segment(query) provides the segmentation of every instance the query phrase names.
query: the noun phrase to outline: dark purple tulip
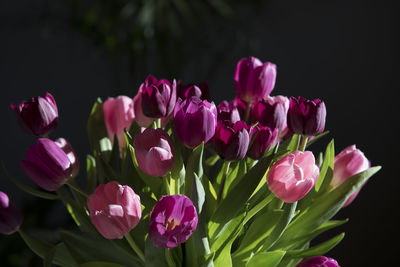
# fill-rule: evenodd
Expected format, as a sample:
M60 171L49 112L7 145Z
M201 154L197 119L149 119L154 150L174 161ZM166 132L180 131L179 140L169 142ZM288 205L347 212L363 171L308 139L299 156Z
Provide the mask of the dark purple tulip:
M259 59L252 57L247 57L249 58L244 58L239 61L236 68L234 79L237 95L243 100L248 103L251 103L258 99L263 99L271 93L274 87L276 78L277 70L276 65L270 62L262 63Z
M8 195L3 192L0 191L0 233L6 235L10 235L17 231L20 226L21 225L23 216L19 208L9 199Z
M280 102L275 102L268 100L260 100L255 103L252 107L250 115L250 122L254 123L258 122L264 126L266 126L272 129L277 128L279 132L279 130L284 128L286 119L286 115L284 107Z
M80 165L77 157L75 153L75 152L70 144L66 139L62 138L58 138L55 142L67 155L71 163L72 169L71 177L76 177L79 172L80 168Z
M207 143L214 136L217 123L217 109L213 101L210 103L197 97L191 97L183 101L178 98L174 112L174 127L176 136L182 143L188 147L194 148L203 142Z
M140 90L142 95L142 108L143 112L147 117L158 118L162 118L166 117L171 114L174 109L176 101L176 81L174 80L172 84L168 80L164 79L158 80L153 76L149 75L141 86Z
M11 107L14 111L21 127L25 131L31 134L38 136L46 136L53 130L57 127L58 123L58 111L56 103L53 97L50 93L46 93L43 97L39 96L26 101L22 102L17 105L11 104Z
M227 120L233 123L240 121L240 117L238 109L235 107L233 103L230 103L224 100L224 101L219 104L217 108L218 112L218 121L223 121Z
M203 82L198 85L192 84L187 85L183 85L181 81L178 81L177 86L177 96L183 100L184 100L192 96L195 96L201 98L199 99L210 101L210 95L209 88L207 84Z
M332 258L330 258L323 256L314 256L316 257L312 257L305 260L304 260L295 266L297 267L340 267L337 261Z
M243 159L246 155L248 149L249 143L249 134L247 129L247 125L242 121L238 121L234 124L229 121L219 121L217 125L216 132L214 138L214 143L217 154L223 159L227 161L237 161Z
M290 103L287 120L288 127L291 131L295 133L309 136L313 136L321 133L324 131L326 116L326 108L324 102L319 99L316 99L311 101L299 96L298 98L290 97Z
M162 196L153 208L150 217L149 238L156 247L163 248L172 248L177 246L182 243L186 242L190 236L196 229L198 221L198 218L196 210L191 200L186 195L165 195L167 196Z
M237 108L239 112L240 118L245 118L246 111L247 109L247 104L243 100L238 97L237 97L230 103L234 104L232 105Z
M55 191L65 183L71 177L73 170L73 165L67 154L53 141L45 138L37 139L38 144L35 144L29 147L26 154L26 159L21 161L21 166L29 177L38 185L42 188L49 191Z
M253 159L258 159L263 156L265 152L271 149L275 144L275 142L277 138L277 129L272 130L268 127L258 124L255 126L250 128L250 137L251 143L248 150L247 155Z

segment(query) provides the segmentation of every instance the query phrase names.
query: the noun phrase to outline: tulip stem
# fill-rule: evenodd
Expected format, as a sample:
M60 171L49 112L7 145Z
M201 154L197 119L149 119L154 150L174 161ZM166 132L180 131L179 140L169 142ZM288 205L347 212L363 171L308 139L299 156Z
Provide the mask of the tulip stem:
M129 232L125 235L125 237L131 247L134 251L139 257L144 263L145 261L145 257L143 253L139 247L137 245L131 236Z
M299 147L300 152L301 151L305 151L306 145L307 145L308 137L309 136L303 136L305 135L301 136L301 143Z
M66 184L73 190L79 193L85 197L87 198L90 196L86 193L81 189L77 186L71 183L72 182L67 182Z
M159 119L156 119L156 126L157 128L161 128L161 118L157 118Z
M244 120L247 124L248 122L249 117L252 104L251 102L247 102L247 106L245 114L245 120Z
M223 194L226 178L229 171L230 163L230 161L225 161L224 163L223 170L223 174L219 190L217 198L217 206L222 200Z
M166 248L165 251L165 256L167 263L169 267L176 267L176 264L174 262L172 257L170 248Z

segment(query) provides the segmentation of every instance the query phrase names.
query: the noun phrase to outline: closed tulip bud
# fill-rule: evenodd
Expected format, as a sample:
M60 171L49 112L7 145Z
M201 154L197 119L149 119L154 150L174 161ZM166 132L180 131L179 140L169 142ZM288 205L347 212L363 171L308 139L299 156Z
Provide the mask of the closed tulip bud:
M227 120L233 123L240 121L240 117L238 109L235 107L233 103L229 103L225 100L219 104L217 108L218 112L218 121L223 121Z
M175 154L171 139L165 131L161 129L157 129L147 128L143 132L136 135L134 141L135 155L140 169L145 173L152 176L163 176L169 171L170 171L173 165L175 157Z
M53 97L50 93L46 93L43 97L39 96L26 101L22 102L17 105L11 104L11 107L14 111L22 129L28 133L38 136L46 136L57 127L58 123L58 111L56 103Z
M308 100L302 97L290 97L290 102L287 119L288 128L293 132L299 134L310 136L314 136L319 134L323 132L325 127L326 113L326 108L324 102L319 99L312 100Z
M8 195L3 192L0 191L0 233L6 235L10 235L17 231L21 225L23 216L19 208L9 199Z
M154 76L149 75L146 79L142 86L142 108L143 112L147 117L158 118L162 118L166 117L172 113L174 109L176 102L176 81L174 80L172 84L166 79L157 80Z
M73 165L67 154L53 141L45 138L37 139L38 143L29 147L27 151L25 160L21 160L21 166L27 175L38 185L42 188L49 191L55 191L65 183L71 177L73 170Z
M287 116L289 107L289 103L290 103L289 99L285 96L277 95L279 96L272 96L274 97L269 96L265 98L266 101L273 104L276 103L280 103L283 107L284 108L283 119L282 123L279 124L279 138L282 139L286 138L289 134L290 136L290 131L287 126Z
M76 177L79 172L80 166L78 159L72 147L68 141L66 139L62 138L58 138L55 142L67 155L71 163L72 169L71 177Z
M134 98L133 100L134 114L134 118L136 122L140 127L144 127L146 128L150 126L154 120L154 118L148 117L145 115L144 115L142 107L142 99L143 83L139 90L137 94Z
M200 83L199 85L191 84L187 85L183 85L181 81L178 81L177 86L177 96L183 100L192 97L190 96L195 96L201 98L199 99L210 101L210 97L209 88L207 84L205 83Z
M250 137L251 143L248 150L247 155L253 159L257 159L261 158L264 154L264 153L268 151L275 145L275 141L277 140L277 132L278 132L276 128L272 130L268 127L259 124L255 126L250 128Z
M314 187L319 175L319 169L315 162L312 152L308 151L296 151L287 155L276 162L272 165L267 175L267 180L270 190L280 199L285 202L290 203L295 202L301 199Z
M161 197L152 210L150 217L149 238L156 247L163 248L172 248L177 246L182 243L186 242L190 236L196 229L198 221L198 216L195 208L191 200L186 195L167 195Z
M365 157L364 153L358 149L357 149L355 145L351 145L342 151L335 157L334 164L333 176L331 181L331 185L334 189L339 186L349 178L370 168L370 164L369 160ZM347 200L343 206L344 207L350 204L358 194L360 190L358 190L350 196Z
M174 113L174 127L176 136L182 143L188 147L194 148L203 142L207 143L214 136L217 123L217 109L214 102L209 103L208 101L199 99L198 97L192 97L185 100L178 99Z
M110 97L104 102L103 107L105 123L107 129L108 135L112 144L114 140L114 136L117 136L118 143L121 151L126 145L126 141L124 133L124 130L130 131L129 130L132 122L134 118L133 101L132 99L126 96L119 96L115 98Z
M253 123L259 122L261 125L266 126L272 129L277 128L280 133L285 127L286 116L285 111L284 105L279 102L274 102L271 100L261 100L256 102L255 102L251 109L250 120Z
M247 110L247 106L246 102L245 102L241 99L239 97L235 97L235 99L229 103L232 103L233 106L237 108L239 112L240 118L245 118L246 110Z
M295 266L298 267L340 267L337 261L332 258L330 258L323 256L315 256L304 260Z
M234 79L237 95L243 100L248 103L251 103L258 99L262 99L269 95L272 91L274 89L277 72L276 65L270 62L262 63L259 59L252 57L247 57L249 58L244 58L239 61L236 68Z
M140 197L127 185L123 186L114 180L106 184L102 184L98 186L93 194L88 197L87 201L87 205L90 213L90 217L93 224L102 236L108 239L120 239L139 223L142 215Z
M219 121L217 125L216 132L214 138L214 143L217 154L223 159L227 161L237 161L243 159L246 155L248 149L249 143L249 135L247 129L247 125L242 121L238 121L234 124L229 121Z

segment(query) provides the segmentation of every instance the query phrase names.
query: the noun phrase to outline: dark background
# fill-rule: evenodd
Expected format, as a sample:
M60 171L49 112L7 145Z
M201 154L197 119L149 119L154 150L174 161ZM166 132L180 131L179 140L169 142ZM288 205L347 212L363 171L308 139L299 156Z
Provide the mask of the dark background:
M337 259L342 266L396 266L399 232L397 197L400 184L398 172L398 108L399 38L399 9L395 8L395 1L220 1L218 6L205 5L200 8L169 5L147 17L140 13L142 6L135 6L136 1L76 1L0 1L0 120L1 124L0 157L7 167L21 180L32 185L19 166L28 146L34 143L35 139L21 131L9 107L10 103L51 92L57 101L60 117L59 126L51 137L63 136L68 139L78 153L82 163L89 149L86 133L86 121L92 104L98 95L103 98L123 94L133 97L144 78L150 73L160 77L183 79L184 83L207 81L215 103L234 98L233 74L238 60L251 55L278 64L277 83L272 95L301 95L307 98L320 98L324 100L328 110L326 129L331 131L330 135L313 148L314 152L322 151L330 138L334 138L337 152L349 145L356 144L375 165L383 165L382 170L370 180L354 202L336 215L338 219L350 218L350 222L339 228L336 232L346 232L346 238L328 254ZM24 210L25 218L24 224L31 230L52 239L57 238L49 231L39 230L45 226L49 229L64 227L69 221L62 205L33 199L20 191L1 173L0 190L8 192ZM2 265L28 266L39 262L21 243L19 236L0 236ZM335 231L331 231L326 237L332 237ZM190 3L210 2L194 0Z

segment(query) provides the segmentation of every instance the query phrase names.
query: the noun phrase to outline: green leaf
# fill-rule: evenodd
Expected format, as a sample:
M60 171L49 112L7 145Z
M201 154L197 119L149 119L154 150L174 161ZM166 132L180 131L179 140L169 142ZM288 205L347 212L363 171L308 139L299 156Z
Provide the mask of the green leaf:
M152 267L169 267L167 263L165 258L164 249L155 247L149 238L147 238L145 242L145 266Z
M298 149L298 148L300 141L300 135L296 134L292 134L294 135L289 139L288 139L281 143L279 145L277 154L280 154L288 152L290 153Z
M253 256L248 262L246 266L253 267L274 267L278 265L284 256L286 252L285 251L281 251L277 250L279 251L263 252L259 253Z
M97 173L96 166L96 161L94 157L90 155L87 155L86 160L86 170L87 176L86 191L89 192L94 192L95 189L97 184L96 171Z
M245 161L243 160L242 160L238 162L237 163L235 167L229 174L226 178L226 179L223 192L223 198L225 198L228 193L241 179L245 174L247 171L247 166Z
M21 229L18 230L18 231L21 237L25 242L28 247L37 255L42 258L45 258L48 253L55 247L51 244L45 241L39 239L28 234Z
M211 253L205 257L203 265L200 266L202 267L214 267L214 260L215 252L214 252L212 253Z
M323 137L329 134L329 131L326 131L318 135L313 137L312 139L307 142L307 146L305 147L309 147L309 146L317 141Z
M117 264L115 263L100 261L90 261L92 262L87 262L79 265L79 267L124 267L124 265Z
M179 189L184 184L185 178L186 173L184 164L181 151L181 145L179 142L175 142L174 144L175 150L175 160L171 171L172 179L174 179L176 183L180 184L179 185ZM173 138L171 139L175 141L175 138Z
M46 267L51 267L52 265L56 250L56 247L54 247L49 251L47 252L43 260L43 266Z
M322 185L328 170L329 167L333 172L334 159L335 155L334 144L334 140L332 139L330 143L328 145L325 151L324 158L323 156L324 159L320 169L320 174L315 186L315 190L318 192L321 186Z
M99 154L101 150L100 149L100 145L99 143L101 139L108 136L104 120L103 104L101 99L99 97L94 104L88 119L87 125L87 129L89 140L90 146L95 156Z
M200 179L203 175L203 159L204 143L203 141L200 145L193 149L193 150L188 159L187 166L186 165L185 186L185 194L189 197L192 191L192 182L193 184L195 173Z

